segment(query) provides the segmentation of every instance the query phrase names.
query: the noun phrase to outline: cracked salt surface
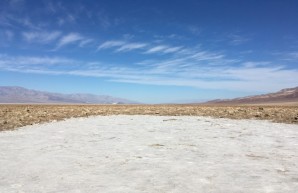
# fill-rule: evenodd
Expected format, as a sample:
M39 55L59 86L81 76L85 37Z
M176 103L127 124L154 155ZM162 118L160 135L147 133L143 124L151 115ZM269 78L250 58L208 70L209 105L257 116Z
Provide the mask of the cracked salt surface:
M15 131L0 132L0 192L6 193L17 192L72 192L76 193L83 192L126 193L143 192L154 193L169 192L173 193L214 192L234 193L247 192L255 193L262 192L287 192L296 193L298 189L298 126L294 125L273 123L265 121L216 119L205 117L138 116L117 115L70 119L63 121L25 127Z

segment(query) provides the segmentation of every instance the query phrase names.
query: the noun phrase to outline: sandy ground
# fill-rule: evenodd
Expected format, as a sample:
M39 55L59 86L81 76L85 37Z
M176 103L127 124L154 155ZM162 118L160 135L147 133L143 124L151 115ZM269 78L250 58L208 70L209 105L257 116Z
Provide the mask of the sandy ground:
M17 130L0 132L0 192L10 193L21 192L35 193L48 192L95 193L99 192L110 193L134 192L163 193L167 192L176 193L212 192L235 193L262 193L269 192L296 193L298 189L298 126L291 124L272 123L268 121L218 119L194 116L185 116L175 117L171 116L125 115L115 115L84 118L74 118L63 121L23 127Z
M228 106L226 105L62 105L51 105L41 104L37 105L23 104L0 104L0 131L14 129L23 126L47 122L55 120L61 120L74 117L85 117L97 115L150 115L173 116L210 116L219 118L242 119L251 119L270 120L274 122L298 124L298 105L289 105L284 103L277 105L243 105L239 106L233 105Z

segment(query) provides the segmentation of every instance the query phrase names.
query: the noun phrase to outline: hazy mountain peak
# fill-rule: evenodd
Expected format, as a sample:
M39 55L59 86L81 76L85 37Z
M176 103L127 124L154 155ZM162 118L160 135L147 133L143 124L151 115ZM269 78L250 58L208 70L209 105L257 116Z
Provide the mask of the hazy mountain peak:
M112 96L104 95L99 95L79 93L69 94L65 94L48 92L28 89L22 87L16 86L0 86L0 103L71 103L94 104L132 104L138 102L131 101L126 99L118 98Z
M283 89L277 92L273 93L264 94L260 95L249 96L231 99L219 99L206 102L208 103L223 104L227 103L228 104L241 104L252 103L250 104L257 103L274 103L293 102L298 102L298 87L293 87L295 88L289 88Z

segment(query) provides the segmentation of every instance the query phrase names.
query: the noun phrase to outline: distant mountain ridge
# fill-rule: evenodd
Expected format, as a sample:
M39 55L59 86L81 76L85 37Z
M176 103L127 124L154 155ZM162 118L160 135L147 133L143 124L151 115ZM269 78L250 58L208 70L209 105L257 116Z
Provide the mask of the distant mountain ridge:
M293 102L298 102L298 87L294 87L296 88L289 88L283 89L279 91L278 92L265 94L252 96L243 97L231 99L220 99L209 101L206 103L211 104L248 104L267 103L274 103Z
M64 103L89 104L135 104L138 102L131 101L126 99L120 98L104 95L82 94L65 94L48 92L28 89L22 87L12 86L0 86L0 103L55 103L60 104Z

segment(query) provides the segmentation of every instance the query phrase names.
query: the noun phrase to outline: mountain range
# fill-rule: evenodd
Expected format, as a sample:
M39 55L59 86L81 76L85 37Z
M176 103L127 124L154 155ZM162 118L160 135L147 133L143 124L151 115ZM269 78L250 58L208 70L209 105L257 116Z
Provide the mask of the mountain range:
M139 104L138 102L106 95L82 94L81 93L71 94L65 94L48 92L28 89L22 87L14 86L0 86L0 103L24 103L57 104ZM278 103L289 103L293 102L298 103L298 87L283 89L277 92L273 93L258 95L242 97L231 99L218 99L209 101L203 104L255 104Z
M10 86L0 86L0 103L48 103L61 104L66 103L73 104L71 103L78 104L135 104L138 102L131 101L126 99L120 98L104 95L82 94L68 94L54 93L42 91L27 89L22 87Z
M291 88L283 89L277 92L273 93L259 95L243 97L231 99L220 99L209 101L208 100L207 104L257 104L276 103L287 103L298 102L298 87L294 87L296 88Z

